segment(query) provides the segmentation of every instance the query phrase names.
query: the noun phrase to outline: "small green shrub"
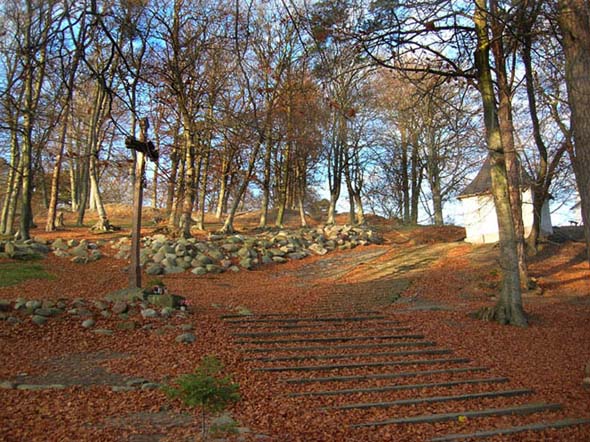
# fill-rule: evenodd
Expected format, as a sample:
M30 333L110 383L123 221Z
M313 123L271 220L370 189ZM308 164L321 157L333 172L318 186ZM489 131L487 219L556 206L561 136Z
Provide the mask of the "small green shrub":
M179 376L171 385L165 386L164 390L168 397L175 399L179 399L186 405L192 407L200 407L202 414L202 429L203 437L205 437L205 412L209 412L216 413L222 411L229 405L239 400L239 385L231 381L230 377L222 374L223 365L215 356L204 356L200 365L196 368L195 373L187 374Z

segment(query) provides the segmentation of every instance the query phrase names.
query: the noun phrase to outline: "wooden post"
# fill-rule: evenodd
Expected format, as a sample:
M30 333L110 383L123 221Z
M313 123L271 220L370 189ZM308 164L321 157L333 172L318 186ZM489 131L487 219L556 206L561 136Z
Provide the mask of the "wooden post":
M145 154L138 150L136 155L134 191L133 206L132 231L131 248L131 262L129 272L129 288L141 288L140 244L141 228L141 221L143 197L143 190L145 167ZM140 136L139 141L145 144L147 137L147 133L149 126L148 118L145 118L139 121L140 129Z

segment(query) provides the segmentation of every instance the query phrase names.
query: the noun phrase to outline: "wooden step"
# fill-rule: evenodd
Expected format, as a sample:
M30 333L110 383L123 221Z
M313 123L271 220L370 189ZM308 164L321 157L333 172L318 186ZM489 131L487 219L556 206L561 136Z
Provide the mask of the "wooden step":
M401 339L423 339L425 335L417 334L402 334L400 335L356 336L343 337L315 338L287 339L267 340L235 341L239 344L278 344L299 343L310 342L308 343L319 342L335 342L344 341L367 340L378 340Z
M423 397L383 402L362 403L346 404L346 405L330 407L330 409L343 410L378 408L384 408L398 406L412 405L426 403L434 403L467 400L487 398L504 397L511 397L533 393L533 390L527 389L516 389L514 390L510 390L487 392L474 393L458 395L438 396Z
M562 406L556 403L547 404L543 403L535 403L531 404L525 404L520 406L479 410L466 410L447 413L423 415L411 417L390 419L382 421L368 422L351 425L354 428L369 427L399 424L417 424L442 422L455 420L460 417L471 418L494 416L517 415L522 415L533 414L539 412L560 410Z
M448 359L432 359L410 360L387 361L381 362L367 362L343 364L315 365L313 366L298 366L276 367L270 367L254 368L255 371L277 372L288 371L320 371L342 369L379 367L413 365L430 365L450 363L456 364L461 363L467 363L471 361L466 358L450 358Z
M303 331L286 331L264 332L235 333L231 335L235 337L270 337L281 336L304 335L311 335L339 333L345 333L350 330L342 329L323 329L325 330ZM395 328L376 328L362 329L363 332L398 332L411 330L411 327L397 327Z
M416 389L443 388L464 385L468 385L490 383L498 383L507 382L509 379L505 377L495 377L491 378L485 378L471 379L434 383L411 384L401 385L388 385L380 387L332 390L315 391L309 392L293 393L286 395L289 397L319 396L343 395L365 393L374 393L405 390Z
M233 330L231 331L250 330L254 330L258 329L263 330L285 330L308 329L326 328L326 324L322 323L316 323L300 324L294 323L278 324L273 323L269 324L252 324L238 325L230 324L227 326ZM372 323L370 325L379 326L394 326L404 324L400 321L388 321L385 320ZM332 323L331 326L339 326L346 325L345 323Z
M391 343L391 342L368 344L362 344L319 346L287 347L279 349L259 348L245 348L241 351L253 353L267 353L271 351L275 352L280 351L296 352L303 351L321 351L328 350L361 349L388 348L411 347L429 347L436 346L436 342L426 341L411 341L407 342L397 342Z
M309 322L357 322L379 320L386 319L387 316L375 315L373 316L362 316L340 317L285 317L284 319L276 318L245 319L239 320L228 319L224 322L232 324L249 323L286 323Z
M486 438L501 435L515 434L520 432L531 431L542 431L548 429L556 429L580 425L585 425L590 424L590 418L571 418L550 422L543 422L535 423L519 426L501 428L479 431L473 433L451 434L433 438L430 442L450 442L459 440L481 438Z
M462 367L458 368L442 369L420 371L374 374L355 375L347 376L335 376L312 378L293 378L283 380L287 383L294 384L298 384L322 382L343 382L358 381L376 379L391 379L411 377L424 376L443 374L450 374L457 373L486 371L490 369L486 367Z
M339 354L319 354L321 355L312 354L297 356L273 357L260 357L244 358L245 361L276 362L310 360L352 359L357 358L393 357L416 355L434 355L449 354L453 351L446 349L429 349L425 350L402 351L396 352L381 352L361 353Z

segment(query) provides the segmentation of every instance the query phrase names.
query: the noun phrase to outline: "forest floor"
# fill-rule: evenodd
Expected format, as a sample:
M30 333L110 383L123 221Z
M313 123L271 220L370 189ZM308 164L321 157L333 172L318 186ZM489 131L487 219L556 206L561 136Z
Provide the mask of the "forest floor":
M190 303L189 313L183 317L142 319L135 329L116 329L116 318L96 318L101 328L115 330L114 334L98 334L80 326L80 320L64 314L41 327L26 321L15 324L0 320L0 381L17 381L30 384L60 384L63 388L35 390L0 389L0 441L200 441L200 414L169 398L159 389L115 388L141 379L160 384L193 371L204 355L213 354L223 361L226 371L240 387L241 400L229 409L241 428L238 434L226 434L216 440L307 441L425 441L452 434L559 421L568 418L590 418L590 390L582 384L590 358L590 276L583 243L546 243L529 266L543 292L523 295L530 326L522 329L473 319L470 313L493 303L499 289L498 247L463 244L462 229L425 227L406 228L375 218L371 224L384 235L384 243L234 273L200 276L188 272L161 277L171 292L184 296ZM69 299L100 300L108 293L127 286L126 263L109 256L88 264L76 264L51 254L39 263L53 278L33 279L0 289L0 299ZM489 437L494 441L590 441L590 424ZM106 235L91 235L86 228L68 228L49 234L37 228L32 235L46 239L114 238L130 233L124 230ZM469 412L539 403L552 405L533 413L470 416ZM174 328L189 321L198 340L191 344L177 343ZM432 423L371 423L445 413L451 416ZM248 230L250 218L244 217L238 229ZM419 402L427 396L440 399Z

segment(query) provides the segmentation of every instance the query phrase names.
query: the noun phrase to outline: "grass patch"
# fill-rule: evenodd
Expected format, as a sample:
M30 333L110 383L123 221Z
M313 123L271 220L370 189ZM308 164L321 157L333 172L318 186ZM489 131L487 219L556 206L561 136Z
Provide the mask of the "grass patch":
M15 285L30 279L54 279L55 276L47 272L40 263L21 262L4 262L0 264L0 287L5 287Z

